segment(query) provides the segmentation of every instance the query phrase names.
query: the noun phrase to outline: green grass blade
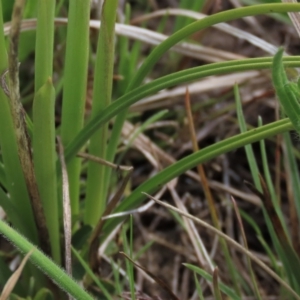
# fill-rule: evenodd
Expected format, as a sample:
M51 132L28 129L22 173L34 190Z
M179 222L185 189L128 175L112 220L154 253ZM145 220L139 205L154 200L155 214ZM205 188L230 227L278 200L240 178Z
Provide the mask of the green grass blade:
M116 12L118 4L117 0L103 1L101 21L101 27L99 33L97 49L97 53L94 82L93 99L92 116L94 116L105 109L111 101L114 58L114 45ZM106 204L105 177L106 167L91 161L88 166L87 192L86 193L84 222L93 226L96 224L104 211ZM102 158L106 158L106 154L108 134L108 130L107 125L104 126L95 133L91 139L89 149L89 153Z
M128 150L132 145L136 138L151 124L157 121L167 114L168 110L163 110L156 113L150 117L144 122L139 126L137 128L132 134L130 138L127 143L123 152L120 156L117 161L117 164L120 164L124 156Z
M299 184L300 180L299 171L297 166L297 162L295 156L293 152L293 148L291 139L288 133L286 133L282 136L284 137L285 145L285 153L287 164L285 164L288 175L288 177L291 181L292 193L295 202L295 206L297 211L298 219L300 219L300 186Z
M55 129L55 92L50 76L45 84L36 92L33 105L33 121L34 125L33 130L33 157L37 182L43 206L50 237L52 256L55 261L59 264L61 261L61 257L59 225L58 203L57 192L56 162Z
M154 49L146 59L136 74L136 75L130 84L129 89L130 91L135 87L140 85L143 81L146 76L161 57L168 50L177 43L200 30L204 29L216 24L229 21L235 20L240 18L262 14L286 12L294 12L300 11L300 4L276 4L272 3L272 4L255 5L247 7L243 7L235 9L223 11L195 22L178 31L167 39Z
M198 296L200 300L204 300L204 299L201 286L199 282L197 277L197 273L195 271L194 273L194 279L195 283Z
M174 45L196 32L209 27L218 23L234 20L243 17L274 12L300 11L300 5L296 4L267 4L263 5L258 5L249 7L245 7L224 11L195 22L176 32L155 48L145 60L132 80L129 85L127 91L131 91L136 87L141 85L146 76L161 57L166 52ZM113 130L113 134L115 141L119 138L123 124L125 120L125 114L121 113L116 120L115 126ZM112 158L114 156L116 147L115 143L110 150Z
M83 126L86 92L89 48L89 27L90 5L90 1L72 0L69 4L69 8L67 34L65 62L64 74L62 107L61 128L61 137L65 148L81 129ZM72 214L79 215L79 186L81 162L81 158L73 158L67 165Z
M207 76L217 75L232 72L236 72L250 70L269 69L272 65L272 58L253 58L255 59L250 59L217 63L194 68L182 71L162 77L135 89L132 91L127 93L115 101L102 111L96 114L78 134L65 150L66 162L75 155L86 142L100 127L126 108L143 98L158 92L163 89L171 87L176 85L181 84ZM286 66L296 67L300 65L299 57L291 57L284 60Z
M73 253L85 270L88 275L89 275L106 297L105 299L111 300L113 299L108 292L105 287L97 277L94 273L89 267L88 265L81 256L77 250L73 247L71 247Z
M192 3L188 0L181 0L179 6L182 9L186 9L198 12L201 11L205 3L205 0L195 1L192 2ZM179 30L188 25L194 21L193 19L181 16L177 17L176 18L174 29L175 32Z
M300 132L300 124L299 120L300 114L300 105L296 95L300 94L294 92L293 83L289 82L284 70L282 59L283 53L283 48L281 48L274 57L273 62L272 74L273 84L275 88L276 93L285 113L290 119L294 126L297 131Z
M122 232L122 236L124 247L124 251L128 256L128 257L132 258L132 229L133 231L132 224L132 216L130 216L130 227L129 225L130 235L129 241L128 243L127 234L127 226L123 226ZM131 299L134 300L136 299L135 294L135 288L134 283L135 283L134 279L133 264L129 261L131 260L126 259L126 265L127 273L129 281L130 290L131 294Z
M210 282L214 281L213 280L213 276L202 269L201 269L198 267L190 264L184 263L183 265L187 267L189 269L198 274ZM219 287L221 291L232 299L236 300L240 300L240 297L230 288L224 284L223 283L219 283Z
M41 270L59 286L60 288L68 293L76 299L87 300L91 300L93 299L87 292L82 289L78 283L77 283L70 277L57 265L52 261L44 254L19 233L10 227L4 222L0 219L0 233L12 243L16 247L20 250L21 253L26 254L33 249L35 249L30 258L30 259L34 265L38 266L40 270Z
M264 177L266 181L271 197L272 202L275 210L278 216L281 221L282 225L285 230L285 233L288 234L288 232L282 211L277 198L274 186L272 180L269 168L269 165L267 156L265 144L264 140L261 140L260 143L262 162L264 173ZM260 116L259 119L259 126L262 126L262 120Z
M11 197L12 202L24 220L24 226L20 228L18 224L14 224L18 229L22 233L35 243L38 241L36 229L32 210L28 193L18 155L18 152L16 140L14 132L13 122L11 116L9 104L9 100L2 89L0 87L0 128L4 129L6 130L1 130L0 137L0 142L2 155L5 171L7 186L8 191ZM8 68L6 44L3 30L0 30L0 73L3 74ZM3 28L2 11L2 2L0 2L0 28Z
M37 21L36 38L35 61L35 93L45 84L49 77L52 77L53 69L53 61L54 39L54 26L55 0L38 0L38 14Z
M249 166L255 186L259 191L262 191L262 189L259 177L259 171L255 157L252 146L251 144L245 146L245 150ZM247 131L247 127L242 109L242 106L239 91L237 83L234 87L234 91L236 107L238 119L240 130L242 133Z
M125 211L133 208L139 205L146 197L141 192L145 192L149 194L153 193L165 184L190 169L197 166L199 164L203 163L220 155L246 145L274 135L292 129L292 124L286 119L284 119L279 121L263 126L229 138L209 146L182 159L171 165L143 183L132 192L118 207L116 211ZM105 236L120 222L124 219L120 218L117 220L108 220L104 227L103 232L105 232Z

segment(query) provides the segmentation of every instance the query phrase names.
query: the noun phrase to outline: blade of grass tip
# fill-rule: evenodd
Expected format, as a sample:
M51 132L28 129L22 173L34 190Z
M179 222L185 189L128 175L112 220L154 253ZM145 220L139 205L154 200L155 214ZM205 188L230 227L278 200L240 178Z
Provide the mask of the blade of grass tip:
M52 257L59 265L61 261L59 222L57 191L57 181L56 162L57 158L55 146L55 91L53 86L51 77L48 77L46 81L39 90L35 93L32 111L34 125L33 128L33 141L32 145L33 151L33 159L36 179L45 215L50 237Z
M241 233L245 248L248 250L249 250L246 236L244 229L243 223L235 200L232 196L231 198L238 222L240 229ZM257 282L257 280L253 271L252 264L250 259L247 255L247 260L248 266L250 273L251 278L253 287L252 287L254 291L256 298L261 300L262 299L260 294Z
M61 259L58 207L57 190L56 161L57 159L55 148L55 91L52 81L53 65L54 33L55 0L37 0L39 1L32 1L37 3L37 17L36 32L35 55L35 71L34 86L35 92L33 104L33 119L34 125L32 129L33 149L33 155L35 174L40 197L45 215L50 238L52 257L60 265ZM29 133L32 125L28 116L27 119L28 129Z
M119 254L120 254L126 258L126 260L130 261L135 267L142 270L154 280L161 288L167 292L170 298L167 299L178 300L180 299L173 293L171 289L165 282L155 275L148 270L144 267L138 264L131 259L127 254L123 252L119 252Z
M93 298L85 291L81 288L81 286L70 277L57 265L46 255L36 248L35 251L31 254L30 259L32 263L36 266L43 272L59 287L63 290L71 295L78 300L93 300ZM23 253L27 253L36 247L24 237L0 219L0 233L7 239L16 247Z
M255 186L260 192L262 189L259 178L259 171L258 167L253 150L252 146L253 145L249 144L244 147L245 149L246 154L253 181L254 181ZM234 86L234 92L236 108L237 114L240 130L243 133L247 131L247 124L246 124L242 108L242 104L238 86L236 83Z
M205 170L202 164L198 164L197 169L200 179L201 184L202 184L205 196L207 200L212 220L214 225L217 229L221 230L221 225L220 227L219 219L216 208L215 201L213 198L208 182ZM185 98L185 104L188 121L190 135L192 142L193 147L193 151L195 152L199 151L199 148L196 135L194 123L192 113L190 101L190 97L188 88L187 87ZM229 252L228 248L225 241L222 239L220 240L227 264L229 268L230 275L234 285L236 291L240 296L241 294L240 288L238 284L238 279L239 277L234 266L231 258Z
M249 251L239 244L234 240L225 234L214 227L203 221L189 214L178 209L177 208L157 199L146 193L142 193L153 200L159 204L167 208L179 213L181 215L191 219L195 222L199 224L207 229L225 239L230 245L234 247L241 252L248 256L258 265L266 272L278 282L287 290L297 299L300 299L300 295L299 295L284 281L272 270L265 264Z
M57 136L59 158L61 163L62 173L62 181L63 203L63 219L64 229L65 251L65 266L67 274L72 275L72 268L71 245L72 230L71 217L71 208L69 188L68 175L66 166L64 158L64 151L61 139Z
M4 287L0 296L0 300L4 300L8 299L9 296L13 290L17 282L20 277L24 267L31 254L33 253L34 249L33 249L29 251L23 259L21 263L17 269L11 276Z
M223 298L220 291L219 287L218 278L218 268L216 267L213 272L213 284L214 292L214 296L216 300L223 300Z
M89 275L99 288L106 298L104 298L110 300L114 299L112 297L105 287L97 277L85 261L81 256L77 250L72 246L71 245L71 249L73 253L80 263L88 275Z
M130 260L126 259L126 264L127 274L129 282L130 290L131 294L131 298L132 300L136 300L135 287L134 281L134 277L133 266L131 262L130 264ZM127 239L127 226L123 226L122 230L122 234L123 246L125 253L129 254L133 251L130 248L130 246ZM128 229L131 230L131 227Z
M69 2L68 22L67 33L65 61L64 74L61 123L61 138L65 148L70 142L83 127L85 104L86 96L88 63L89 47L89 33L90 1L73 0ZM75 157L67 163L67 167L69 180L69 185L72 213L76 217L79 213L79 198L80 182L81 160Z
M52 77L53 69L53 60L54 38L54 28L55 6L56 0L38 0L36 32L35 59L35 82L34 86L35 90L35 93L42 87L49 77Z
M101 20L101 27L99 31L96 60L93 96L92 117L105 109L111 103L112 86L114 59L114 45L116 13L118 4L118 0L103 1ZM104 188L106 182L105 178L106 172L106 167L95 163L96 162L89 162L88 169L85 205L85 213L84 217L85 223L95 226L105 209L107 192ZM95 133L90 141L89 149L89 153L106 159L106 154L108 134L108 128L107 124Z
M19 89L19 74L18 70L19 66L18 57L18 44L20 28L25 1L23 0L16 0L13 11L10 35L9 60L9 94L11 110L18 147L18 153L25 179L34 213L35 222L38 230L38 234L41 248L49 255L51 255L51 249L49 237L49 233L47 227L46 220L43 209L34 172L33 162L32 160L30 143L26 129L25 116L20 100Z
M105 221L102 217L98 222L93 231L90 238L89 243L89 263L91 267L92 270L96 270L98 263L98 253L99 241L98 239L101 233ZM133 168L131 168L122 181L120 186L115 194L108 204L103 214L103 218L104 217L110 214L116 206L117 204L120 200L128 183L130 179L132 174Z

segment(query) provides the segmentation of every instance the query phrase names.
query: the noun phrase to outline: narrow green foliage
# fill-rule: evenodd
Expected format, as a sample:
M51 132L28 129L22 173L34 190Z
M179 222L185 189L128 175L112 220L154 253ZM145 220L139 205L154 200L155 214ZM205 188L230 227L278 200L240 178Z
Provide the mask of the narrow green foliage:
M127 108L141 99L156 93L163 89L182 84L205 77L205 76L218 75L230 72L237 72L249 70L256 70L267 69L271 67L272 58L254 58L242 60L214 63L177 72L157 79L140 87L136 88L122 96L109 105L106 109L98 113L92 118L67 147L65 150L66 161L72 158L96 131L114 117ZM299 57L285 58L285 65L295 67L300 66Z
M118 160L117 162L119 165L124 156L128 150L132 145L135 140L142 132L146 130L147 126L157 121L163 117L164 116L165 116L168 111L169 110L163 110L161 111L160 111L148 118L144 123L137 127L137 128L133 133L130 138L122 154Z
M218 279L218 268L215 268L213 272L213 285L214 295L216 300L222 300L222 296L220 291Z
M111 264L113 272L114 281L115 285L116 293L120 295L122 293L123 287L120 281L120 276L119 272L120 266L113 262L113 260L111 260Z
M242 217L254 230L256 234L257 238L260 242L262 246L266 252L272 264L272 266L276 272L277 273L279 273L279 268L277 263L276 258L271 249L271 245L268 244L263 237L262 233L259 227L255 221L245 212L243 210L239 210L239 214L240 213Z
M253 149L251 144L245 146L245 151L246 153L249 166L255 186L260 192L262 189L259 177L259 171L256 160L254 154ZM240 96L238 86L239 85L235 84L234 89L234 93L236 106L237 114L240 130L242 133L247 131L247 127L246 123L242 109L242 105Z
M180 160L166 168L137 187L118 207L116 211L123 211L131 209L140 204L146 197L141 193L144 192L150 194L156 191L169 181L182 174L188 170L198 165L227 152L246 145L291 129L293 125L286 119L263 126L263 127L253 129L241 134L233 136L227 139L211 145ZM123 218L119 218L118 220L108 219L103 230L106 236L117 224L123 220Z
M26 254L33 249L35 250L30 257L30 261L38 267L60 287L60 288L68 293L76 299L81 300L92 300L93 298L79 286L80 285L70 277L58 266L39 250L25 238L16 231L10 227L4 222L0 219L0 233L3 235L23 253Z
M113 299L105 287L97 277L84 260L79 253L73 246L72 248L71 248L74 255L78 260L85 270L86 272L92 279L93 280L104 295L105 297L105 299L111 300Z
M54 113L55 103L55 92L50 76L43 86L39 89L35 95L33 106L33 121L34 125L33 130L33 154L36 178L45 214L50 237L52 256L57 263L61 262L60 253L60 247L59 224L57 190L56 165L55 126Z
M179 6L182 9L187 9L189 10L198 12L201 11L205 3L205 0L192 1L194 2L190 3L192 2L188 0L181 0ZM176 19L174 28L174 32L175 32L183 28L188 25L194 21L193 19L181 16L177 16Z
M115 93L118 97L123 95L126 91L128 85L132 77L137 64L137 60L141 52L135 50L130 51L129 46L129 42L128 38L120 36L118 40L119 56L119 60L118 73L123 77L122 80L118 81L115 88L116 92ZM119 141L120 133L123 127L124 121L127 115L127 109L124 109L116 116L113 128L111 132L110 138L108 142L106 156L106 160L113 162ZM105 174L104 192L108 191L109 187L112 170L107 168L106 167ZM129 4L127 4L125 14L125 22L127 25L130 21L131 8ZM140 50L140 47L136 47L141 44L136 40L131 48Z
M65 62L63 89L61 132L62 143L66 147L70 142L83 127L83 123L86 98L87 75L88 65L89 41L89 27L90 5L90 1L73 0L69 4L68 25ZM77 158L73 158L67 165L72 215L79 215L79 183L80 177L81 159Z
M36 35L35 63L35 93L45 84L49 77L52 77L53 68L54 32L54 22L55 4L55 0L38 0L38 13Z
M197 273L196 272L192 273L194 274L194 279L195 283L198 296L200 300L204 300L204 299L201 286L197 277Z
M146 76L161 57L163 54L173 46L185 38L205 28L207 28L215 24L223 22L230 21L244 17L248 16L252 16L274 12L287 12L300 11L300 4L284 4L286 5L272 3L272 4L255 5L248 7L243 7L232 10L227 10L210 16L198 21L196 21L173 34L163 42L155 48L142 64L131 83L128 89L129 91L138 86L142 83Z
M183 265L187 267L189 269L193 271L201 276L210 282L213 282L213 276L202 269L193 265L184 263ZM220 291L221 291L231 299L236 300L240 300L240 297L230 288L226 285L220 282L218 286L219 286Z
M201 20L193 22L193 23L176 32L155 48L145 60L131 81L127 89L127 93L131 91L136 87L141 85L146 76L161 57L165 53L173 46L184 39L188 37L192 34L203 29L218 23L236 19L251 15L255 15L273 12L300 11L300 5L294 4L281 5L275 4L270 5L261 5L239 8L232 11L230 10L218 13ZM109 157L107 157L109 161L113 160L116 150L117 145L116 141L118 141L124 121L126 117L124 110L117 116L112 134L113 138L109 147L110 151L108 153Z
M274 208L280 220L282 225L284 227L286 234L288 231L286 225L284 221L284 217L281 209L279 205L279 202L277 198L274 186L272 180L269 168L269 164L266 151L265 143L264 139L260 140L260 148L261 152L262 162L264 173L264 177L266 181L273 205ZM260 127L261 125L262 127L262 120L260 116L258 122Z
M127 235L127 231L128 227L127 226L123 226L122 232L122 236L124 248L124 252L128 255L128 257L132 258L132 230L133 232L132 223L132 216L130 216L129 231L130 238L128 243ZM134 284L135 282L134 280L133 265L128 258L127 260L126 258L126 267L129 283L131 294L131 299L134 300L136 299L135 294L135 288Z
M293 151L293 148L291 139L288 132L283 135L285 143L285 149L284 153L285 157L285 162L286 160L285 166L288 176L289 181L290 179L290 184L292 188L292 194L298 217L298 220L300 220L300 186L299 184L300 180L299 171L297 165L297 161Z
M101 19L101 27L99 33L97 49L97 53L94 82L92 114L93 117L103 111L108 106L111 101L114 58L114 39L115 35L114 31L115 27L116 13L118 2L117 0L112 0L108 1L104 1L103 3ZM106 203L105 179L106 167L94 162L89 162L85 208L85 214L84 219L87 224L94 226L98 221L105 209ZM89 153L102 158L106 158L106 154L108 134L107 124L97 131L90 140Z
M5 129L0 131L0 140L1 152L5 170L6 183L7 183L6 187L10 195L10 200L14 205L20 215L22 215L22 227L18 218L19 217L13 218L10 214L11 220L16 228L34 242L37 242L37 233L35 225L34 218L27 189L18 155L18 151L10 109L9 99L1 87L0 90L0 128ZM8 68L8 62L7 57L6 44L3 30L0 30L0 73L3 74ZM2 0L0 3L0 28L3 28L2 11Z
M55 299L54 296L50 290L45 288L43 288L39 290L33 299L34 300L53 300Z
M275 89L277 95L281 105L285 113L290 119L296 131L300 133L300 107L299 100L297 97L299 94L299 92L295 92L295 86L293 83L289 82L285 72L282 60L283 52L283 48L281 48L274 57L273 62L272 74L273 82Z

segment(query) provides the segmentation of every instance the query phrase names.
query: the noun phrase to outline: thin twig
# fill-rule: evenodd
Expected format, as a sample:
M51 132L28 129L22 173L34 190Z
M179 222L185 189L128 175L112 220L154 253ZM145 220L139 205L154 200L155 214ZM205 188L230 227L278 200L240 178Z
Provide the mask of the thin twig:
M106 160L96 156L82 152L81 152L77 154L78 157L85 158L92 161L99 163L108 167L110 167L118 171L118 170L125 171L132 171L133 167L132 166L128 166L118 165Z

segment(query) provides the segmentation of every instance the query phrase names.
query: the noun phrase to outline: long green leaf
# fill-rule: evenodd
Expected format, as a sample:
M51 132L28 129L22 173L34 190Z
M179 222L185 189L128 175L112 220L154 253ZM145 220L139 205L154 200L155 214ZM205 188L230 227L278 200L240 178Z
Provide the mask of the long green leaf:
M63 89L62 113L61 120L61 139L65 148L81 129L83 126L84 112L86 100L86 94L88 62L89 40L89 27L90 5L90 1L72 0L69 4L68 22L66 48ZM79 215L79 187L81 163L81 159L77 158L73 158L67 165L72 215Z
M35 249L30 258L33 263L58 285L58 286L76 299L81 300L92 300L93 298L85 291L81 288L79 284L70 277L57 265L52 261L44 254L40 250L36 249L36 246L32 244L25 238L20 234L0 219L0 233L19 249L22 253L26 254L33 249Z
M24 178L19 158L13 123L11 116L9 104L9 100L1 87L0 89L0 128L2 129L0 133L0 142L2 155L5 171L8 192L9 192L12 202L18 211L20 216L22 215L24 223L22 227L19 227L20 223L13 223L20 231L34 242L38 241L34 218L27 189ZM8 64L6 47L6 43L3 30L0 30L0 73L3 74L8 68ZM0 1L0 28L3 28L2 11L2 1Z
M137 206L146 198L142 193L143 192L150 194L162 187L166 183L194 167L220 155L246 145L288 130L292 130L292 125L287 118L279 121L263 126L229 138L209 146L184 158L169 166L137 187L118 207L116 211L125 211ZM120 222L124 219L120 218L118 219L112 219L108 220L104 227L103 232L105 232L105 236Z
M135 89L116 100L101 112L97 113L78 134L65 150L66 161L72 158L96 131L104 124L113 118L120 112L141 99L162 90L176 85L181 84L207 76L217 75L232 72L243 72L249 70L256 70L267 69L272 66L272 58L253 58L251 59L233 61L218 63L197 67L182 71L162 77ZM287 57L284 61L286 66L296 67L300 65L299 57Z
M52 256L57 263L61 262L60 247L59 217L58 210L56 164L55 127L55 92L50 76L45 83L38 91L35 95L33 106L33 121L34 125L33 130L33 155L36 177L40 195L44 210L50 237Z
M116 12L118 3L118 0L111 0L109 1L104 1L103 3L101 19L101 27L99 33L97 49L97 56L95 70L95 74L93 94L93 98L92 117L104 111L111 101L113 75L114 57L114 45ZM88 172L87 187L85 203L85 214L84 219L86 224L95 225L98 221L105 209L106 201L105 180L106 166L90 161L88 167ZM89 153L102 158L106 158L106 154L108 134L108 128L107 125L102 127L95 133L91 139L89 149Z

